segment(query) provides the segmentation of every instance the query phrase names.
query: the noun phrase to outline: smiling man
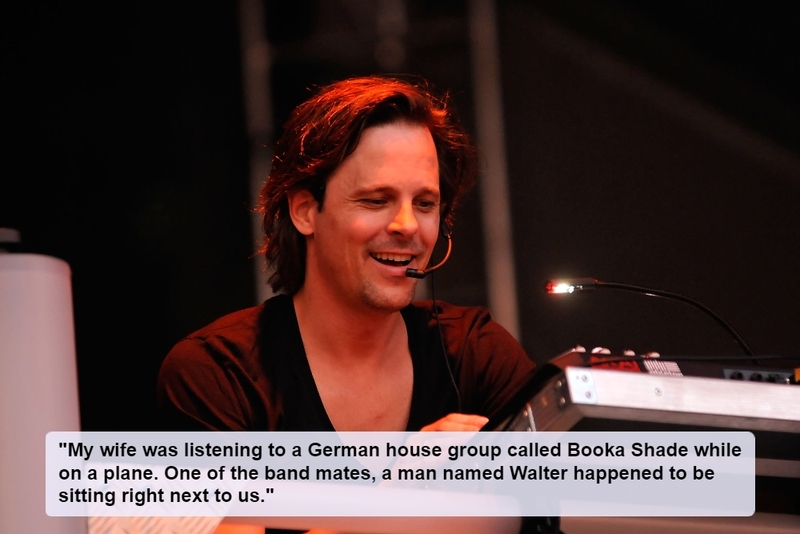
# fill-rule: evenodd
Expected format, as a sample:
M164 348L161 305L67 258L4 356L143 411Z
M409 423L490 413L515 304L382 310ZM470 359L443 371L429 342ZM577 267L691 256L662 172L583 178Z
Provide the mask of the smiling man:
M407 269L425 270L444 221L449 221L460 194L475 181L475 149L453 118L446 101L433 96L425 86L391 78L366 77L329 84L293 112L277 145L271 173L261 193L267 256L273 291L281 293L260 306L227 315L179 342L164 361L159 378L159 400L171 430L477 430L512 398L531 376L533 365L519 344L481 308L412 301L418 279L407 276Z
M510 401L532 376L533 364L518 343L482 308L427 302L411 303L419 280L407 275L407 269L425 270L440 232L449 234L448 224L459 196L474 182L477 152L443 100L433 96L425 86L390 78L364 77L331 84L293 111L276 148L271 172L261 192L266 255L271 273L269 281L277 295L259 306L230 314L180 341L166 357L159 376L158 394L168 430L414 431L419 430L478 430ZM250 532L244 527L223 527L225 532Z

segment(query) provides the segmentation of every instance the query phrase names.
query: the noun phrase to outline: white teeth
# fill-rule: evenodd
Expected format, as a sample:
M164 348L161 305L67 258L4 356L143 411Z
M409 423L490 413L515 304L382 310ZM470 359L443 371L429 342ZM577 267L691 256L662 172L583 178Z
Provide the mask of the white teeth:
M373 255L376 259L393 261L396 262L401 262L410 261L413 257L413 255L402 254L382 253L373 253Z

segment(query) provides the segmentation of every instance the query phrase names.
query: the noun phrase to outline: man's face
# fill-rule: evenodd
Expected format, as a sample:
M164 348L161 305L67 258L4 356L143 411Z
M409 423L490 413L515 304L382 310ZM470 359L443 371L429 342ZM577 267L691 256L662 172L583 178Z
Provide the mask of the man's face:
M306 281L317 276L315 286L327 292L329 296L346 306L367 307L373 310L396 311L408 305L413 297L416 280L405 276L406 268L425 269L437 238L440 214L439 170L435 145L426 127L404 123L397 123L365 129L354 153L347 157L328 180L322 211L309 210L313 231L307 240L308 248Z

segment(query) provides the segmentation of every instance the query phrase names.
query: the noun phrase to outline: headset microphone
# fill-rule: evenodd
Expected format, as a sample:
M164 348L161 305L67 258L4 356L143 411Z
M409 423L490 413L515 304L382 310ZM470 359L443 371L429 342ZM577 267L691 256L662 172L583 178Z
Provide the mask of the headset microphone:
M437 305L434 278L432 276L431 283L432 309L436 322L442 353L448 373L454 392L457 404L457 412L462 413L462 404L460 392L451 366L450 360L447 355L447 351L439 315L439 306ZM423 279L427 275L440 268L449 259L452 249L452 240L451 231L444 218L440 222L440 230L442 234L447 240L447 250L445 256L442 261L432 267L423 270L409 269L406 270L406 276L419 279Z
M445 256L442 261L435 265L422 271L410 268L406 270L406 276L419 279L422 279L430 273L442 267L449 258L452 250L452 238L450 229L444 219L440 222L440 228L443 235L447 240L447 250Z

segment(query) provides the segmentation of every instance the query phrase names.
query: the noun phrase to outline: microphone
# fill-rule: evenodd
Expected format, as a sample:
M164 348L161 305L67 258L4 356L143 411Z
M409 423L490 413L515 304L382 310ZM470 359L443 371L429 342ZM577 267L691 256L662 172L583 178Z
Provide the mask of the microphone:
M623 290L640 293L648 296L661 297L680 301L688 304L704 312L727 331L748 356L755 356L750 348L733 328L717 314L702 304L688 297L672 292L632 285L612 282L606 282L591 278L578 278L574 279L552 280L547 281L545 288L549 294L569 294L577 292L587 292L599 288L605 288Z
M452 238L450 229L445 221L443 219L440 224L440 229L443 235L447 240L447 250L444 258L437 264L429 268L422 270L412 269L410 268L406 270L406 276L413 278L422 279L430 273L442 267L449 258L452 250Z

